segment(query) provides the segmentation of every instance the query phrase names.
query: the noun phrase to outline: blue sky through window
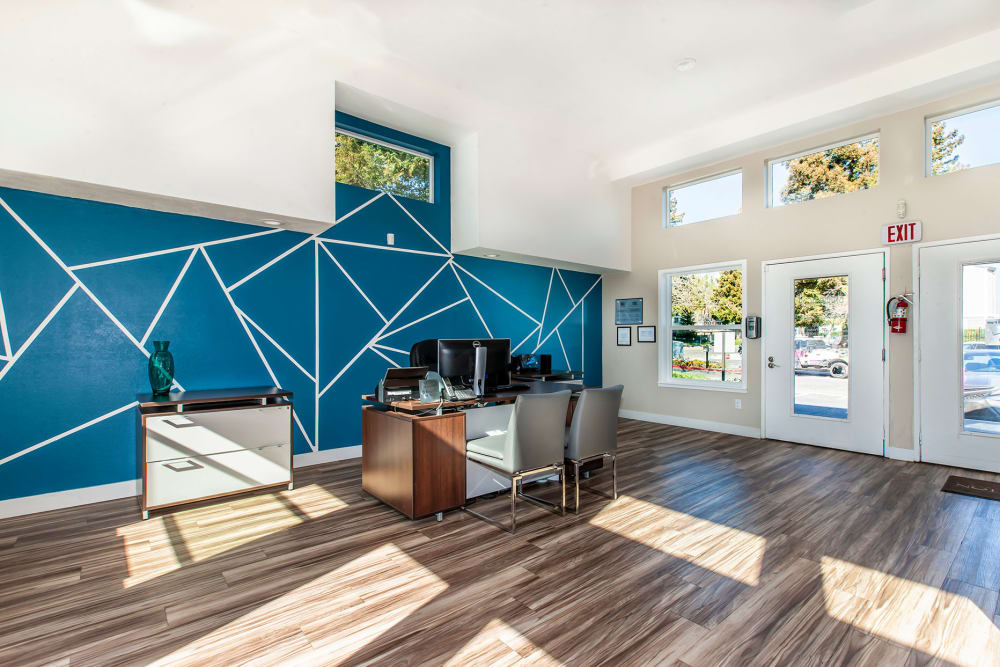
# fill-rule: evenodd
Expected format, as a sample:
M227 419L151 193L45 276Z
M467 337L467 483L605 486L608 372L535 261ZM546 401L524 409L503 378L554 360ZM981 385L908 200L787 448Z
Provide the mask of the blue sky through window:
M966 169L1000 162L1000 105L936 122L943 123L946 134L955 128L966 140L957 148L958 162Z
M670 189L669 196L676 200L676 206L672 212L675 215L683 214L683 220L673 224L686 224L738 214L742 208L742 173L738 172L694 184Z

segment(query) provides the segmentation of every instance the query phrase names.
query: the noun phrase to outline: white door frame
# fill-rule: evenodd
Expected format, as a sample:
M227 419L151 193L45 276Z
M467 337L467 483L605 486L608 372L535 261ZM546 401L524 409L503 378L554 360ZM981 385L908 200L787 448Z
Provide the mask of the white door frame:
M912 254L912 263L913 283L916 295L913 305L913 369L914 391L913 402L913 449L916 454L915 459L923 462L922 442L921 438L922 434L921 405L920 340L919 311L921 299L920 274L920 249L938 246L957 245L982 241L1000 240L1000 234L990 234L917 243L913 245Z
M874 254L882 254L884 263L885 279L883 283L883 304L888 298L888 290L890 271L890 257L889 248L881 247L864 250L848 251L761 261L761 314L765 313L766 285L766 270L768 266L806 261ZM889 407L889 371L890 355L888 343L888 324L883 316L883 349L886 355L882 365L883 387L883 457L887 456L887 451L890 447L888 441ZM764 320L762 328L761 344L758 348L760 355L760 374L761 378L760 389L760 410L761 438L767 438L766 421L766 362L763 343L768 333L770 325Z

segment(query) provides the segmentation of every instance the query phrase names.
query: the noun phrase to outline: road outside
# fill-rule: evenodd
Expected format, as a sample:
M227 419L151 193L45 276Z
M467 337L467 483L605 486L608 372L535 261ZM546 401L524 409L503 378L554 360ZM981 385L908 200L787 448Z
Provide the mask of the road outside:
M832 377L825 371L797 370L795 374L795 414L828 417L843 419L847 417L849 382L848 378L838 378Z

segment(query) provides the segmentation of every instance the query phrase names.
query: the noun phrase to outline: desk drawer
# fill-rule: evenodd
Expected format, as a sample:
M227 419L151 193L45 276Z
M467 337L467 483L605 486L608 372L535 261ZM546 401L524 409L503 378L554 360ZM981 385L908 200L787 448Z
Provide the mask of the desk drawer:
M168 461L185 457L206 456L257 448L277 444L290 444L291 432L291 405L277 405L264 407L216 411L199 413L189 412L150 417L146 418L146 462Z
M146 463L145 490L147 508L174 504L264 486L289 482L291 478L289 443L206 456L196 456Z

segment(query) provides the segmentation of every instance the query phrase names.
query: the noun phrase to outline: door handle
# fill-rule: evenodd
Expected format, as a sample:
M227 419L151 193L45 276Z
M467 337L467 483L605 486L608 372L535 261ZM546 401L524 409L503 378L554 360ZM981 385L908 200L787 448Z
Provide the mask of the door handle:
M195 470L203 468L203 466L194 461L189 459L185 462L189 465L182 467L177 467L172 463L167 463L163 465L172 471L177 472L183 472Z
M774 357L769 355L768 360L767 367L770 368L774 368L778 366L778 365L774 363Z

